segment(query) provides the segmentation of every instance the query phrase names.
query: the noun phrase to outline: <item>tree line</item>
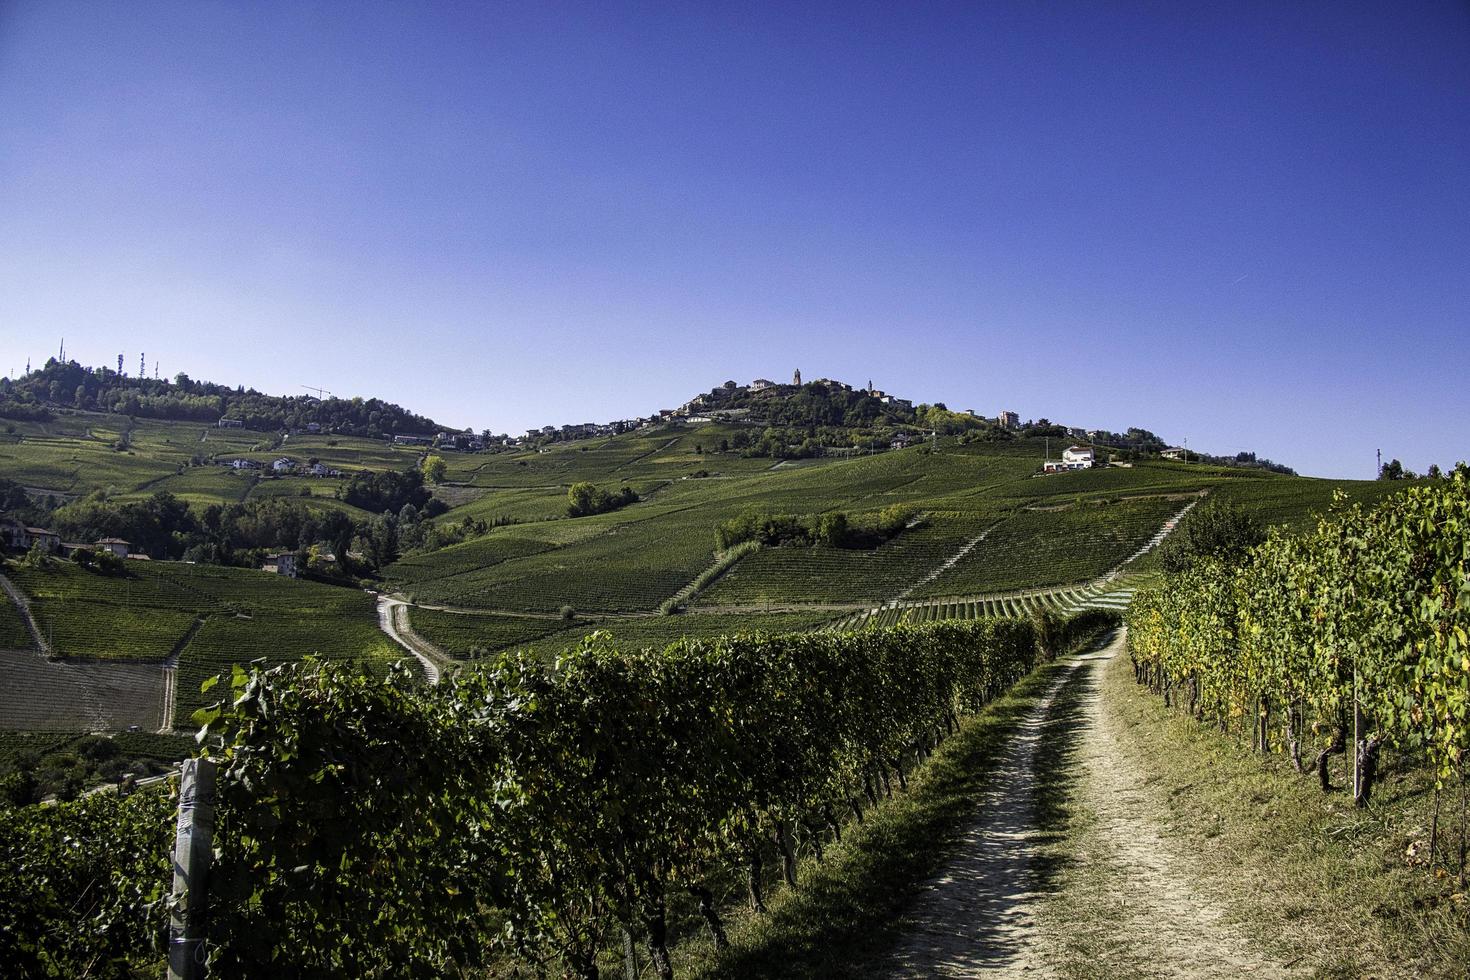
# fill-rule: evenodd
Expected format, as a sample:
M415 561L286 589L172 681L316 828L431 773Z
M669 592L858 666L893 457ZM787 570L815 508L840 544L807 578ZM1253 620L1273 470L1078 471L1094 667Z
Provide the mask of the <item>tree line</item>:
M846 512L834 511L803 515L775 513L753 506L716 525L716 545L721 552L747 542L756 542L766 547L823 545L836 548L871 549L900 534L915 517L914 507L904 504L895 504L876 512L850 517Z
M213 424L222 417L239 420L246 428L265 431L299 428L315 423L327 431L372 438L403 434L429 435L441 429L434 421L379 399L267 395L255 390L194 380L181 373L169 380L126 376L106 367L94 368L54 359L16 380L0 379L0 417L34 420L48 420L56 409L92 410L137 417Z

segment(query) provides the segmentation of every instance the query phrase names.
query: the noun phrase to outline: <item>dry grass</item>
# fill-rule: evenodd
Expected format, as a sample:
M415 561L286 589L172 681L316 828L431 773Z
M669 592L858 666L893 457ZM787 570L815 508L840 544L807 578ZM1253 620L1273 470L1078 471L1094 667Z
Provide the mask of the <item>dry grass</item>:
M1470 902L1452 879L1409 860L1409 847L1427 838L1432 804L1432 780L1401 758L1389 758L1371 806L1356 810L1346 792L1321 793L1314 778L1297 775L1282 756L1262 757L1234 739L1171 711L1134 683L1125 657L1104 665L1099 682L1105 710L1111 715L1121 752L1135 757L1148 774L1144 789L1152 799L1162 831L1196 871L1195 886L1221 903L1231 924L1279 963L1319 977L1464 977L1470 974ZM1073 853L1062 847L1058 859L1076 861L1076 845L1087 840L1088 812L1061 814ZM1063 922L1103 914L1071 900L1055 909ZM1077 896L1107 894L1107 882L1071 882ZM1089 952L1084 945L1074 950L1084 961Z

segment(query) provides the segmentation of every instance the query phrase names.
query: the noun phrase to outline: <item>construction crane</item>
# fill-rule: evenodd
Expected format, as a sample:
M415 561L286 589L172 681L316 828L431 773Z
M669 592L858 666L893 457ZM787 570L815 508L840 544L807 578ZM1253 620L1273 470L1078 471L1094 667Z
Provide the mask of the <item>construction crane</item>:
M318 401L323 400L324 395L331 395L331 392L323 388L304 385L301 385L304 389L317 392Z

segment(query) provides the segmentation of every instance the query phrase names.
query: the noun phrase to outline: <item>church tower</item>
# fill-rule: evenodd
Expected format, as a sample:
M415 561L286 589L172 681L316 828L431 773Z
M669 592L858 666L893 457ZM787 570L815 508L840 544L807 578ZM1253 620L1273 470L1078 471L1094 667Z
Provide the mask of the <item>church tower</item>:
M793 385L798 386L802 385L801 377L801 373L798 368L794 373L793 381Z

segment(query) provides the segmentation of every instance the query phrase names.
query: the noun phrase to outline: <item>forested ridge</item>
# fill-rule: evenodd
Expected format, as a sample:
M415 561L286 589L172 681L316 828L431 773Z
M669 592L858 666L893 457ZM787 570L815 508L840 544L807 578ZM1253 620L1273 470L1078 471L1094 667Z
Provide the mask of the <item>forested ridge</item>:
M134 417L215 423L222 418L240 421L245 428L264 431L299 428L315 423L327 431L373 438L402 434L431 435L442 428L435 421L379 399L268 395L252 389L193 380L181 373L170 379L132 378L105 367L91 368L72 361L61 362L53 359L17 380L0 379L0 417L43 419L59 408L110 412Z

